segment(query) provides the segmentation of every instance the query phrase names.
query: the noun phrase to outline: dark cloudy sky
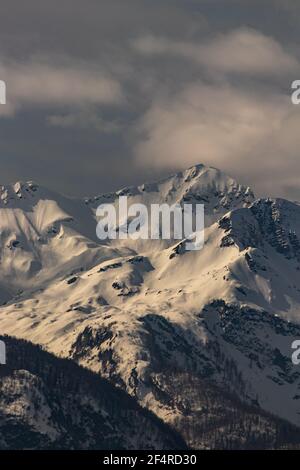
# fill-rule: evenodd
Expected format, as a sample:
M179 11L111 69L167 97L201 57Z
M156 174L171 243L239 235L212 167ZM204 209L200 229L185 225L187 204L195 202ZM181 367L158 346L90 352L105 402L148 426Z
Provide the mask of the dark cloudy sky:
M0 142L1 184L23 179L33 179L52 188L74 196L100 193L131 184L139 183L200 162L221 168L254 188L258 194L267 194L300 199L300 108L291 104L290 95L291 82L300 78L300 1L290 0L0 0L0 79L7 81L8 104L0 107Z

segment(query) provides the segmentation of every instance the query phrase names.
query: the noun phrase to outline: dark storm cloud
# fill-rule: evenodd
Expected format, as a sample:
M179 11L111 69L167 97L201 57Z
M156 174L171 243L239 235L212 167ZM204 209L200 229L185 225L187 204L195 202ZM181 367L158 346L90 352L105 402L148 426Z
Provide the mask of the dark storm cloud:
M103 192L156 177L200 161L223 168L258 189L292 197L300 197L294 175L299 172L298 143L294 132L300 123L300 111L289 103L290 82L300 77L300 50L297 32L300 19L300 9L295 1L281 0L66 0L38 1L0 0L0 79L6 79L8 91L8 107L0 109L0 136L1 182L30 178L64 192L76 195ZM272 175L272 184L268 188L261 172Z
M56 53L64 53L85 58L102 56L131 36L149 31L177 35L180 30L185 34L192 33L204 20L199 12L193 16L188 8L183 7L183 2L174 0L56 0L49 1L29 0L25 2L14 0L7 2L1 1L1 30L0 37L5 39L4 50L16 56L22 57L24 53L31 55L33 51L46 50ZM104 50L105 46L109 50Z

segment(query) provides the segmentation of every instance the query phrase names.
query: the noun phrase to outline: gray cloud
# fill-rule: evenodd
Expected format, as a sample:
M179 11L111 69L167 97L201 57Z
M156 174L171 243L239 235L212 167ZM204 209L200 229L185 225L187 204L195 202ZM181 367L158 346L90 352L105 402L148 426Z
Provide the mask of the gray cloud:
M49 125L56 126L63 128L86 129L94 129L102 133L115 133L120 131L122 127L122 123L117 121L112 121L106 120L101 116L97 110L89 108L85 108L66 114L51 115L48 118Z
M211 40L204 42L184 42L171 40L167 38L161 37L147 36L139 38L133 41L133 47L139 52L146 55L164 54L176 56L191 60L198 64L211 70L216 73L233 73L269 76L276 74L280 74L299 71L300 65L297 59L283 49L281 45L271 37L266 36L260 32L247 28L241 28L224 34L218 35Z
M296 175L300 171L298 131L300 107L292 106L289 99L291 81L300 78L299 18L300 12L297 2L286 0L148 0L55 0L51 2L36 0L0 0L1 14L0 45L0 79L7 80L9 105L0 109L0 137L1 183L13 180L32 178L61 191L77 195L107 191L129 184L139 183L200 161L221 167L259 190L292 197L300 197Z
M30 60L25 63L11 62L1 62L0 67L1 78L7 82L7 97L8 103L15 108L26 106L44 105L51 106L75 105L94 104L116 104L123 101L123 97L121 87L118 81L99 70L95 70L88 65L83 63L77 64L67 63L57 64L49 58L41 60Z
M300 124L300 110L291 104L290 97L283 94L261 90L253 92L227 84L209 85L198 83L187 86L180 94L157 100L142 118L137 129L139 140L135 147L136 159L142 165L149 165L164 168L184 168L200 161L224 169L245 181L254 181L259 194L276 194L287 195L289 187L295 187L295 173L299 165L298 153L299 143L297 128Z

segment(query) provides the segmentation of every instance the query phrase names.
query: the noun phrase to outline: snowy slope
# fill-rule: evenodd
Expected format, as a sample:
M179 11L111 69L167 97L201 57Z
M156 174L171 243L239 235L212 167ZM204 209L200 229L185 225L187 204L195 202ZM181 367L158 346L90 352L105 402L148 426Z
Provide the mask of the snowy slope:
M1 240L1 289L8 294L0 311L0 331L44 345L55 354L70 357L126 389L129 393L167 422L176 426L183 412L171 402L163 400L163 385L157 378L166 370L178 370L214 383L228 391L237 393L241 400L270 412L300 426L300 370L291 363L291 343L300 336L299 314L300 300L300 205L282 200L255 200L252 192L218 170L199 165L162 181L80 201L59 196L42 188L29 188L32 183L21 185L22 191L12 187L0 208ZM102 244L95 237L96 223L95 210L102 201L117 204L120 195L127 195L130 203L166 203L201 202L205 204L206 228L204 249L197 252L186 252L177 241L125 240Z
M91 214L87 209L83 201L69 199L56 194L31 182L25 183L19 183L6 187L1 186L0 195L0 300L7 301L21 290L29 290L41 288L44 284L48 284L51 279L66 275L74 270L92 266L98 262L116 256L115 251L105 246L99 247L96 243L95 223Z

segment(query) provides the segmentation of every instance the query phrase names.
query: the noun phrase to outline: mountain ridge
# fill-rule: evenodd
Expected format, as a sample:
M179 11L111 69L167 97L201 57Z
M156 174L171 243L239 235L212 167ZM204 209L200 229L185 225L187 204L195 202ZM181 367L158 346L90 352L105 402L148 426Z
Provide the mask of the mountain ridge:
M42 220L45 230L32 237L35 251L31 252L26 245L28 232L22 228L23 240L8 231L11 227L9 218L0 241L0 262L4 269L9 258L8 270L2 275L6 280L14 278L15 291L0 309L0 331L41 344L56 355L70 358L108 379L115 385L122 387L141 404L172 426L182 420L182 412L163 400L163 384L157 385L157 378L165 368L175 368L211 381L231 393L233 385L243 403L255 405L300 427L298 397L300 393L300 374L291 361L291 344L300 334L298 311L300 307L299 255L300 251L300 205L281 199L255 199L252 191L218 170L198 165L156 183L150 183L80 201L78 213L75 201L63 197L57 201L37 203L30 220L37 232L37 220ZM101 242L96 240L96 207L103 202L116 204L121 195L127 195L129 203L142 202L148 206L152 203L205 203L206 219L204 248L196 253L180 249L183 242L172 240L116 240ZM28 272L26 281L18 279L18 268L24 256L29 256L32 262L38 260L42 268ZM37 240L38 236L45 237L44 245ZM88 238L93 226L95 234ZM55 202L60 210L53 209Z

